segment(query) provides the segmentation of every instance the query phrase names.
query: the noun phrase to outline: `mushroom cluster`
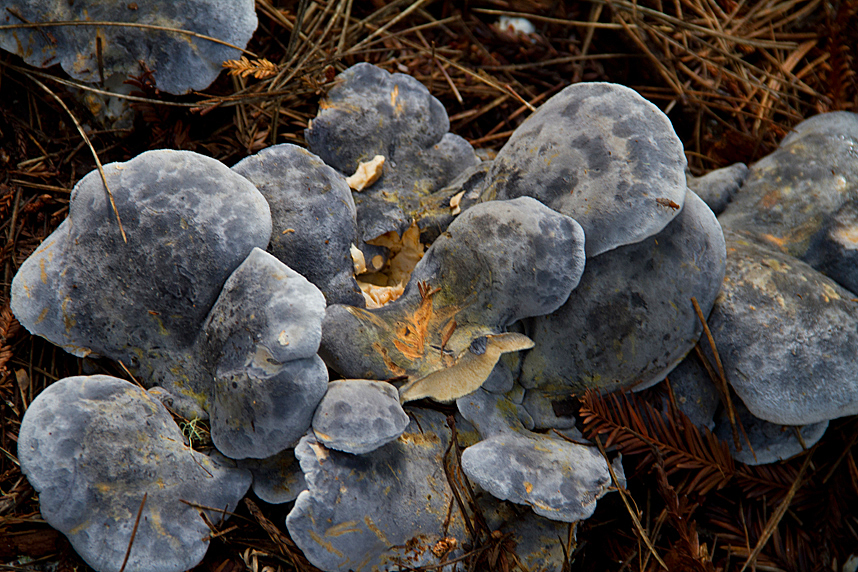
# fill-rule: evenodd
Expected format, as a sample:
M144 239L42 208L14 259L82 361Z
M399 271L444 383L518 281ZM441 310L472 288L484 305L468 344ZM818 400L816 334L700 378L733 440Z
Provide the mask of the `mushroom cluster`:
M464 448L460 463L491 526L513 535L519 559L529 568L556 567L564 556L538 540L568 534L568 524L587 519L623 472L580 438L563 402L583 390L651 387L670 373L679 401L697 423L724 431L716 394L700 383L699 363L685 358L703 331L692 300L708 318L757 457L735 450L738 460L761 463L789 456L820 437L829 419L858 412L858 372L846 349L858 334L857 297L795 256L845 282L849 277L848 255L858 180L854 149L858 122L852 114L825 115L802 124L773 155L748 169L741 165L698 179L687 177L682 145L664 114L629 88L605 83L573 84L548 101L519 127L494 161L479 161L469 143L451 133L444 107L415 79L360 63L341 74L306 133L309 150L286 144L268 148L230 168L191 152L152 151L84 177L73 190L69 217L24 264L12 283L12 309L26 328L77 355L120 361L147 390L108 376L64 378L37 397L23 420L18 448L22 469L41 495L42 513L98 572L120 570L136 513L141 523L129 567L152 572L183 570L200 562L208 542L195 506L218 507L206 516L212 522L227 514L250 486L267 503L293 503L284 524L309 561L323 570L367 570L441 564L464 553L469 527L445 465L453 438ZM169 413L208 421L215 449L206 455L190 448ZM812 202L801 192L813 177L817 196ZM449 418L430 402L456 403ZM779 425L804 426L796 438Z

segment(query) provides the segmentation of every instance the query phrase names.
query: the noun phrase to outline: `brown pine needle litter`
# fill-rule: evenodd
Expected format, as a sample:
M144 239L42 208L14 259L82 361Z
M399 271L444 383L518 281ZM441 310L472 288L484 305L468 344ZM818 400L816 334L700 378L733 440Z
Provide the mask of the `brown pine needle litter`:
M220 78L206 91L176 98L157 91L147 68L128 80L133 93L119 96L136 110L134 127L100 124L83 102L111 94L103 85L70 81L58 68L32 69L10 54L0 56L0 345L0 569L23 570L23 562L58 563L63 570L85 569L64 538L45 524L38 513L38 498L18 469L15 440L26 407L50 382L85 371L81 361L21 329L8 307L10 282L21 263L67 215L70 190L87 172L154 148L190 149L231 164L274 143L304 144L303 132L338 72L361 60L416 77L447 107L452 131L479 147L497 150L534 108L573 81L612 81L632 87L667 112L685 146L691 169L697 174L738 161L751 163L773 150L790 128L804 118L829 110L858 110L854 49L858 42L858 0L806 0L591 0L578 3L537 0L432 1L256 0L259 29L239 59L226 62ZM613 493L601 498L594 517L578 525L575 541L560 537L569 570L603 571L684 570L839 570L858 542L858 424L854 418L833 421L825 437L811 450L787 462L751 468L733 461L725 445L684 418L661 387L641 392L581 396L580 427L589 439L601 439L609 457L622 452L629 497ZM210 551L198 569L216 572L314 570L287 536L283 508L249 500L212 538ZM476 528L469 555L460 562L470 570L515 569L519 564L509 538ZM529 18L536 31L528 36L497 26L500 16ZM90 364L103 373L130 378L118 364ZM473 494L467 480L460 482L463 511ZM124 25L119 23L75 23L79 25Z

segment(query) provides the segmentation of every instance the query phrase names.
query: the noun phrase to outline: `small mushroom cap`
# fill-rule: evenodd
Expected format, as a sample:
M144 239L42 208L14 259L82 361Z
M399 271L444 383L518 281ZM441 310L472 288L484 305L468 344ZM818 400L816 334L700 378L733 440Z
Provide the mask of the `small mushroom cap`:
M753 416L740 400L734 400L734 408L744 431L740 443L743 449L737 450L732 438L732 429L726 412L722 410L716 419L715 435L727 443L734 459L748 465L761 465L786 460L805 451L821 439L829 424L828 420L804 426L789 426L770 423ZM750 441L750 448L744 436Z
M552 520L571 522L588 518L595 508L596 500L606 493L610 478L606 462L595 448L579 445L544 434L534 433L524 428L522 420L528 415L524 408L517 405L508 397L480 389L457 400L457 406L462 416L473 425L485 439L465 449L462 455L462 468L467 476L498 499L531 506L536 513Z
M727 379L753 415L769 422L786 425L804 425L858 413L858 363L855 359L855 349L858 345L858 306L855 295L801 261L756 242L752 236L726 231L728 254L725 280L708 322L725 369Z
M498 154L489 173L490 198L505 199L527 196L535 197L552 208L577 220L585 230L587 256L592 257L622 245L633 244L659 232L673 219L685 198L686 186L685 175L686 161L682 144L667 117L656 107L629 88L610 83L577 83L566 88L546 102L516 130ZM657 199L677 205L677 209L662 206Z
M249 471L222 466L183 445L182 433L165 408L139 387L117 378L102 375L65 378L51 385L32 402L22 422L18 442L18 456L23 472L39 494L41 513L47 522L66 536L83 559L98 572L119 572L143 497L147 495L126 569L153 572L180 572L198 565L207 550L210 531L197 506L214 507L232 512L251 484ZM205 510L207 518L216 523L222 520L221 512Z
M732 198L737 192L747 177L749 170L745 163L736 163L727 167L714 170L702 176L698 177L686 174L688 188L702 199L716 215L720 215L725 209Z
M327 302L362 306L364 301L354 277L350 246L357 240L356 211L351 191L342 176L309 151L290 144L282 144L269 147L233 166L232 170L248 179L258 188L271 207L272 221L272 233L268 251L281 261L316 285L325 295Z
M442 413L418 409L409 409L413 418L405 432L397 439L367 454L355 455L327 449L311 435L303 437L295 452L305 474L308 489L300 494L285 521L291 537L312 564L326 571L341 571L367 572L373 570L395 569L405 561L414 566L439 564L430 549L446 537L456 538L459 548L467 538L460 511L447 509L455 502L444 473L443 460L451 435ZM455 557L463 552L459 549L447 556Z
M266 247L271 233L269 205L252 184L217 161L189 151L148 151L125 163L106 164L103 168L128 240L124 243L100 175L94 171L84 177L72 191L69 216L21 266L12 284L12 309L24 327L79 357L93 353L124 362L148 385L161 385L175 395L193 393L201 401L207 400L209 375L200 370L202 364L194 348L204 320L229 276L255 247Z
M246 459L239 462L239 466L246 468L253 474L253 492L263 501L270 504L281 504L294 501L300 492L308 488L293 449L288 449L264 459Z
M426 87L413 77L403 74L392 74L370 63L358 63L337 76L335 85L321 103L319 113L305 132L309 148L326 163L343 173L353 174L361 161L368 161L378 154L390 161L399 161L400 157L390 151L392 142L395 149L428 148L440 141L449 129L449 121L443 105L431 95Z
M520 383L528 390L538 390L550 396L559 398L591 388L611 390L634 385L641 389L657 383L693 348L703 330L690 300L696 298L705 316L714 302L724 275L725 261L725 242L719 225L710 209L689 190L682 212L659 234L632 245L628 245L589 259L581 281L562 308L549 315L534 318L531 335L536 347L525 355Z
M814 237L825 232L831 218L847 203L858 201L858 161L854 160L858 142L858 114L839 114L829 119L828 114L811 118L807 126L799 125L794 133L788 136L777 150L751 166L746 181L719 219L725 229L754 233L764 239L772 247L806 261L824 258L829 245L824 241L815 241ZM845 124L840 130L830 123Z
M400 404L396 388L387 382L367 380L340 380L330 382L325 395L315 412L312 425L316 439L328 448L355 454L363 454L375 450L400 436L409 424L409 418Z
M47 28L27 28L0 30L0 47L24 58L27 63L39 67L46 67L60 63L65 71L76 79L87 82L105 80L116 74L123 78L140 74L146 69L152 70L156 86L159 90L178 95L207 88L222 70L223 61L237 58L242 54L238 49L185 33L120 26L58 26ZM25 22L100 21L151 25L182 30L211 37L243 49L249 41L258 24L253 0L186 0L180 3L169 0L149 0L145 2L131 3L97 0L77 0L71 3L54 0L8 0L3 4L7 8L0 16L0 24L7 25Z
M574 522L590 517L595 509L596 500L608 492L611 480L606 462L597 449L572 443L546 434L509 432L495 434L462 452L462 469L469 478L498 499L531 506L534 512L549 519L564 522Z
M453 401L476 390L485 382L492 372L502 353L531 349L534 342L520 333L505 333L500 334L482 336L474 339L471 344L459 357L453 365L413 380L402 386L399 391L399 398L402 403L428 397L444 403Z
M325 392L328 380L327 368L316 354L321 337L321 326L325 305L324 297L314 285L271 255L256 248L228 279L204 326L206 360L214 374L213 403L210 413L212 441L222 453L234 459L269 457L295 444L309 428L314 411Z
M562 305L580 278L585 260L583 231L574 220L556 212L527 196L511 201L492 201L473 206L458 217L429 249L415 268L404 294L395 301L373 311L335 305L329 307L323 325L322 356L330 366L345 377L387 379L402 375L421 377L452 365L458 355L477 337L500 332L519 319L552 311Z
M321 341L321 325L325 311L325 301L321 292L304 277L265 251L255 248L227 280L204 325L210 358L217 368L229 370L248 367L262 373L272 373L280 365L288 361L314 357Z

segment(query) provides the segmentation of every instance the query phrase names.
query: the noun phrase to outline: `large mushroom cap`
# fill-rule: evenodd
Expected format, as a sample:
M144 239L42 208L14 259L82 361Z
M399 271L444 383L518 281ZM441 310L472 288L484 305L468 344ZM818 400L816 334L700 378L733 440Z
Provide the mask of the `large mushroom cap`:
M291 537L312 564L326 571L346 571L363 572L439 564L432 549L447 537L456 539L457 550L450 555L459 555L466 533L460 510L449 508L456 503L444 473L444 457L451 435L445 424L445 416L438 412L416 409L409 412L414 418L399 438L367 454L355 455L327 449L311 435L303 438L295 450L309 487L300 494L285 522Z
M858 306L855 295L801 261L756 242L748 236L727 231L727 269L723 285L708 321L726 372L727 379L753 415L769 422L787 425L804 425L858 413L858 363L855 359L855 349L858 345Z
M474 206L460 215L428 250L416 267L402 297L374 311L335 305L329 307L323 325L322 355L330 366L348 378L388 379L400 375L421 377L448 366L478 337L500 332L519 319L549 312L561 306L578 282L584 266L584 238L580 226L572 219L556 212L528 196L510 201L492 201Z
M54 22L109 22L147 25L180 30L168 31L118 25L104 26L73 25L44 28L24 28L0 30L0 48L17 54L30 64L41 68L60 63L65 71L74 78L87 82L105 80L116 74L122 78L143 73L147 67L152 72L158 90L178 95L207 88L221 72L223 61L237 58L250 39L258 24L253 0L149 0L137 3L116 2L108 0L7 0L0 16L0 25ZM209 36L217 40L201 39L198 35Z
M325 294L327 302L363 306L364 300L354 276L353 262L349 247L357 241L356 211L351 191L342 176L316 156L306 150L291 144L283 144L267 148L233 166L232 170L250 180L268 201L272 216L272 232L269 252L314 284Z
M525 388L561 398L571 393L582 393L589 388L615 389L633 385L644 388L660 381L692 348L703 330L690 299L695 296L705 316L713 304L722 280L725 266L725 245L720 226L709 208L689 190L683 210L661 233L638 243L621 247L589 259L580 283L563 306L552 314L535 318L531 335L536 345L525 357L521 381Z
M772 247L806 261L822 272L834 270L839 281L849 289L858 289L858 277L855 272L838 270L836 260L839 253L856 249L855 234L858 230L849 220L849 204L858 202L858 161L855 154L858 149L858 113L836 112L813 117L799 124L783 141L779 149L751 166L747 179L719 220L725 229L755 233Z
M181 431L163 406L135 385L107 376L65 378L48 387L32 402L21 424L17 450L22 470L39 495L41 513L47 522L67 536L79 555L98 572L117 572L121 568L138 512L146 495L126 569L147 572L182 572L200 563L208 547L209 528L198 507L216 507L224 512L204 510L210 522L220 522L225 514L233 510L250 485L249 472L221 466L184 445Z
M592 257L622 245L633 244L659 232L671 221L685 200L686 185L685 174L686 161L682 145L667 117L656 107L629 88L609 83L580 83L569 86L546 102L516 130L498 154L489 172L489 193L499 200L526 196L535 197L552 208L577 220L583 226L587 241L587 256Z
M12 308L19 320L32 333L40 335L79 357L93 353L121 361L148 384L161 385L173 393L190 392L198 396L182 411L199 411L199 401L205 402L208 390L195 345L203 323L227 278L255 247L266 247L272 230L268 204L252 184L217 161L192 152L161 150L146 152L125 163L105 164L104 171L128 240L124 242L99 173L94 171L83 178L72 191L69 216L21 266L12 283Z

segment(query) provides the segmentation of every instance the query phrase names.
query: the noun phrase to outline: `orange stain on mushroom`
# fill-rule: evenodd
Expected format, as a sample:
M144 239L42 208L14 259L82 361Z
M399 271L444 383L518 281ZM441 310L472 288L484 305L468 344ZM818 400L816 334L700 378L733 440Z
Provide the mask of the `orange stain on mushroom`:
M425 290L421 287L421 301L416 311L403 322L397 322L394 329L396 337L393 341L394 346L407 358L411 360L417 360L425 356L425 346L430 322L434 315L432 298L440 289Z
M858 228L854 227L847 228L838 228L833 233L835 239L841 244L845 246L849 245L858 246Z
M762 197L759 202L759 205L764 208L771 208L778 204L781 197L779 190L773 190Z
M775 246L782 251L786 251L786 248L790 241L786 238L781 237L777 237L771 234L763 234L762 237L768 242Z
M407 374L406 370L393 362L389 355L388 349L377 342L372 344L372 348L380 355L386 367L396 376L402 376Z

